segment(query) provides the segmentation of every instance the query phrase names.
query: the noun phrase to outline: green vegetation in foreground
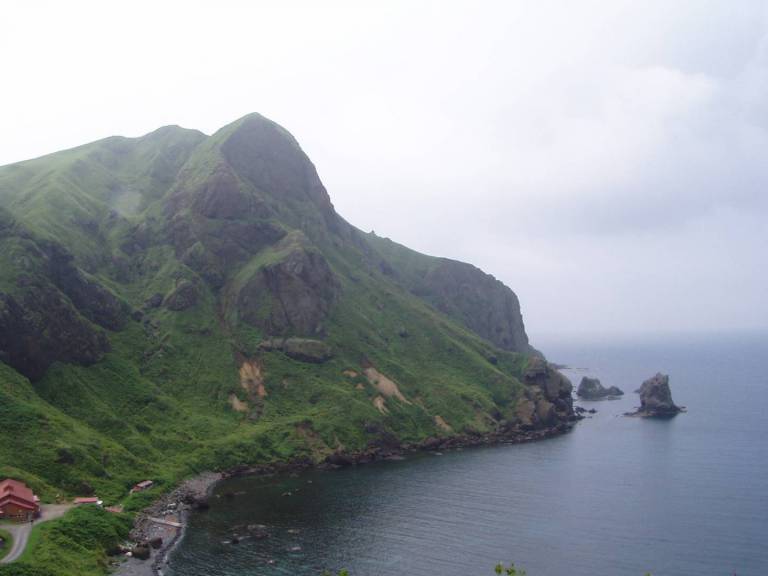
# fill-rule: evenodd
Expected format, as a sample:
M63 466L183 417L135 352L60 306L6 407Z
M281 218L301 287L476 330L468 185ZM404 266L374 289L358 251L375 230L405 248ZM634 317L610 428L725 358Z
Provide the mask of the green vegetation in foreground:
M0 528L0 538L3 542L3 546L0 549L0 560L7 556L10 551L12 547L13 541L12 537L10 533Z
M127 538L131 523L131 517L126 514L112 514L94 506L71 509L64 517L39 524L34 528L26 550L18 562L5 566L0 566L0 576L99 576L105 573L108 566L107 553Z
M44 567L31 566L27 564L14 563L12 564L0 566L0 576L58 576L58 574Z

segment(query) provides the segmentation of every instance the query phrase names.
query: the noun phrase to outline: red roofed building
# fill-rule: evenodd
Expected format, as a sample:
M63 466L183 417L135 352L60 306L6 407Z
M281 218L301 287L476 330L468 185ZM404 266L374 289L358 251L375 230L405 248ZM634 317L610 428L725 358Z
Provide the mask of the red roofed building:
M0 481L0 519L9 519L27 521L35 517L39 514L39 500L30 489L24 483L10 479Z
M133 493L142 491L151 488L154 484L153 480L145 480L140 482L133 486L130 492Z

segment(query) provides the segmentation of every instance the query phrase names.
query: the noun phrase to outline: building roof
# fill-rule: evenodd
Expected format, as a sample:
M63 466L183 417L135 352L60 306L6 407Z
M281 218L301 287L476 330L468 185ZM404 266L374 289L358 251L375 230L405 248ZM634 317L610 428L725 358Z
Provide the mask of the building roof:
M75 504L79 504L98 503L99 499L96 497L77 497L79 498L75 498L74 502Z
M135 486L141 488L146 488L151 486L155 483L151 480L146 480L136 484Z
M34 494L30 488L20 481L10 479L0 480L0 503L6 503L11 502L23 508L33 509L37 509L38 505Z

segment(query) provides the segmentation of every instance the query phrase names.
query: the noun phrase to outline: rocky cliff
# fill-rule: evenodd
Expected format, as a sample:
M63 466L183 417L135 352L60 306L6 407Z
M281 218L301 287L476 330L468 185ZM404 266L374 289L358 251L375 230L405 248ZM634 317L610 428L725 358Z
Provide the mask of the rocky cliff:
M562 423L575 420L572 393L573 387L570 381L550 364L538 357L531 357L524 376L524 382L526 386L523 399L517 404L517 415L522 427L529 429L534 429L549 426L555 426Z
M402 283L415 295L502 349L526 353L536 352L529 344L518 299L513 291L495 278L472 265L444 258L431 257L415 252L388 239L382 239L371 233L367 239L382 259L378 264L382 271Z
M0 209L0 265L2 272L0 287L0 359L29 378L35 380L42 376L50 365L57 361L92 364L101 359L110 346L105 330L120 330L128 320L128 306L97 281L90 278L74 264L73 257L58 244L37 238L7 212Z

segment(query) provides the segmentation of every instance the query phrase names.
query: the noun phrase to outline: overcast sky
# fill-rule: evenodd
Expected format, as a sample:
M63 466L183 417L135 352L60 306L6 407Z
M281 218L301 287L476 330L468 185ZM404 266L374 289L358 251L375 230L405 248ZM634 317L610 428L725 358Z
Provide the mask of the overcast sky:
M517 291L531 338L551 332L628 332L722 330L768 327L768 10L766 1L637 1L289 2L43 2L9 0L1 6L0 165L29 158L115 134L137 136L169 123L210 132L251 111L261 112L291 130L316 165L338 211L351 223L419 250L475 263Z

